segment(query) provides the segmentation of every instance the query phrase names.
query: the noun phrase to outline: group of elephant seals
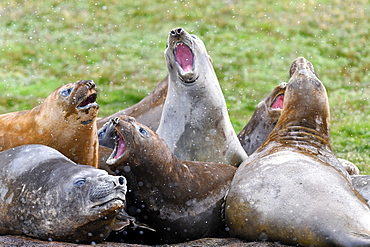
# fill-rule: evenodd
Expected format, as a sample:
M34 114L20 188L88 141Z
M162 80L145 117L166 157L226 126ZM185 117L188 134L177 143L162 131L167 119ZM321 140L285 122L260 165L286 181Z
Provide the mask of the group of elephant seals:
M0 115L0 151L6 150L17 146L29 144L40 144L49 146L56 149L76 163L98 167L99 165L99 149L96 120L98 113L99 106L96 102L97 95L95 83L90 80L67 84L60 87L54 91L39 105L30 110L8 113Z
M290 79L285 92L283 110L277 124L267 139L257 151L240 165L233 179L226 199L225 212L226 222L230 230L230 235L251 241L257 240L272 241L278 241L284 244L307 246L370 246L370 210L365 201L354 188L348 174L333 153L329 141L330 137L329 122L330 115L327 94L324 86L320 80L315 76L312 64L301 56L292 63L290 70Z
M126 190L126 179L121 176L108 175L106 171L85 165L79 165L73 162L56 150L47 146L36 144L15 147L0 153L1 164L0 169L0 235L10 234L15 235L24 235L40 239L84 243L101 242L109 235L112 230L116 230L116 216L124 206Z
M127 193L127 209L130 216L139 209L144 216L139 220L154 228L159 235L159 243L173 243L186 241L204 237L219 236L222 232L226 235L225 226L221 214L223 200L235 172L236 168L230 165L217 163L179 160L168 147L165 141L149 128L137 122L134 118L127 116L121 116L111 120L104 130L103 134L99 135L99 141L101 145L113 148L111 157L107 160L107 164L118 174L125 176L128 182L128 188L133 194Z
M262 100L257 106L252 116L247 124L238 135L238 138L242 146L248 155L250 155L264 142L275 126L281 114L283 106L285 89L286 89L286 83L284 82L279 85L275 87L268 97Z
M106 123L111 119L123 115L128 115L133 117L139 122L147 126L153 130L156 131L158 127L162 113L163 107L167 93L168 85L168 74L162 81L158 83L154 90L140 101L132 106L117 112L111 115L97 120L97 125L99 130Z
M224 97L217 78L213 68L212 63L203 42L197 37L188 33L182 28L174 28L169 34L167 47L165 54L169 75L168 90L164 105L160 122L157 132L166 142L173 153L181 160L189 160L215 162L238 166L247 156L240 143L230 121Z

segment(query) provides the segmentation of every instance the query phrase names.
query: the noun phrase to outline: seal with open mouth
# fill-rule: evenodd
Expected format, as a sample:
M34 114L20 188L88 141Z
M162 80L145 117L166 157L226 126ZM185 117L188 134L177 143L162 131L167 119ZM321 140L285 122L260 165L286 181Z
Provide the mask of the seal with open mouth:
M134 215L139 208L142 218L137 219L154 228L159 235L160 242L172 243L191 240L203 237L217 237L222 233L226 234L223 219L221 215L223 199L228 189L236 168L230 165L210 162L188 161L179 160L170 150L164 140L149 128L137 122L131 116L122 116L111 120L105 127L103 134L99 135L100 145L112 148L112 155L108 158L107 163L116 174L123 175L127 178L129 191L127 195L127 211L137 218L141 215Z
M216 162L237 166L244 160L247 156L240 143L230 121L225 100L211 62L210 58L202 41L197 37L188 33L182 28L176 28L170 31L168 39L168 45L165 51L165 56L169 73L168 90L159 126L157 132L166 142L173 153L181 160L186 160Z
M25 235L39 239L83 243L101 242L115 229L116 217L124 206L126 190L126 179L121 176L108 175L106 171L85 165L78 165L67 158L55 149L42 145L35 144L16 147L0 153L1 164L0 169L0 234Z
M281 114L283 106L286 84L284 82L274 88L270 95L261 101L257 106L251 118L247 124L238 135L241 144L248 155L250 155L264 142L275 126Z
M282 113L275 127L264 143L246 160L239 167L234 177L226 200L225 213L226 221L232 236L249 240L278 241L284 244L307 246L370 246L370 210L365 201L354 188L350 177L332 151L330 143L330 118L328 98L325 87L315 74L312 64L301 56L292 63L290 70L290 80L286 88Z
M90 80L67 84L60 87L54 91L39 105L30 110L8 113L0 115L0 151L6 150L13 147L29 144L41 144L53 147L72 160L77 163L97 167L99 166L99 157L98 142L96 120L99 107L96 101L97 96L95 83Z

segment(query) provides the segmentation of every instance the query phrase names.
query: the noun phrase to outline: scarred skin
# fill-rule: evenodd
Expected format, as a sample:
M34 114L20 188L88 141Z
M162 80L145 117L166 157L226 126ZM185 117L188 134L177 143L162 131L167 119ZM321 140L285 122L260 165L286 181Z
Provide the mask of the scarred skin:
M163 107L167 93L168 85L168 75L160 82L159 82L155 89L151 93L136 104L111 115L97 120L98 130L107 122L111 119L122 115L126 115L134 117L137 121L149 127L154 131L156 131L158 127L162 113Z
M160 123L156 132L163 138L177 158L183 160L216 162L236 166L238 166L247 156L238 139L230 121L225 100L216 75L213 68L211 60L203 43L197 36L191 35L181 28L176 28L171 30L168 39L168 46L165 52L165 56L169 73L168 92L163 109Z
M136 209L141 209L139 220L156 229L160 243L173 243L191 240L203 237L213 237L218 236L222 233L226 236L225 227L221 213L223 200L236 168L229 165L217 163L179 160L172 152L164 141L154 132L147 127L137 122L132 117L122 116L111 120L104 128L99 130L99 138L100 144L114 149L111 156L107 161L108 166L119 175L123 175L127 178L130 192L127 198L127 207L130 214L137 213Z
M312 64L302 57L294 61L290 69L290 80L286 89L283 110L276 126L261 147L239 167L234 177L226 200L225 217L232 236L251 241L257 240L278 241L285 244L308 246L370 246L370 210L365 201L354 188L350 177L332 151L330 143L330 115L327 94L324 86L315 74Z
M41 144L49 146L56 149L75 162L96 167L99 167L99 156L96 120L98 113L99 106L96 102L96 89L94 81L77 81L79 82L63 85L54 91L39 105L30 110L8 113L0 115L0 152L17 146L29 144Z
M15 235L24 235L44 240L63 241L81 243L101 242L109 235L112 230L116 230L116 217L124 205L126 190L126 181L124 177L108 175L106 171L89 166L76 164L56 150L43 145L33 144L17 147L1 152L0 157L1 162L0 169L0 235L10 234Z

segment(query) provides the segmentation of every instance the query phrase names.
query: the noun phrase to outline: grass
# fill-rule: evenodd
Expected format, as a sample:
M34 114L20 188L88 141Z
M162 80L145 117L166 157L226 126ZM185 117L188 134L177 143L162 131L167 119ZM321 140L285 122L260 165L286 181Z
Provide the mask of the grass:
M200 0L196 3L187 1L141 0L134 1L98 0L61 1L57 0L0 1L0 42L1 47L0 68L0 113L29 109L38 104L60 85L82 79L92 79L98 84L99 92L100 116L105 116L132 105L147 95L166 74L167 70L163 54L165 48L168 31L179 26L196 35L203 40L214 62L214 66L227 102L231 119L236 131L240 131L248 121L257 103L279 83L288 79L288 67L297 56L304 56L313 63L328 91L332 118L331 128L333 149L339 157L346 158L358 165L363 173L370 174L370 109L369 104L370 86L369 82L370 52L367 47L370 39L369 2L364 0L354 1L288 1L282 2L266 0L256 1L228 0L220 1Z

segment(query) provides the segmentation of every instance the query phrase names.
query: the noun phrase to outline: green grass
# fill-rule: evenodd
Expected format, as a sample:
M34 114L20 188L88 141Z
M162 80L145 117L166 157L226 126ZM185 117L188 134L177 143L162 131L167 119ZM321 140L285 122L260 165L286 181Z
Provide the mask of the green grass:
M108 115L135 103L147 95L166 74L167 70L163 54L165 48L168 31L179 26L196 35L203 40L210 54L228 105L230 116L236 132L240 131L248 121L256 104L280 82L287 81L289 66L296 57L303 56L313 63L328 91L331 108L332 145L337 155L350 160L359 166L364 173L370 174L370 109L369 105L370 89L369 13L370 5L369 1L287 1L283 3L267 0L255 1L230 0L218 1L202 0L195 2L182 1L146 0L129 1L109 0L94 1L86 0L72 1L34 0L22 1L0 1L0 45L1 49L0 66L0 113L28 109L38 104L60 85L82 79L92 79L98 84L99 92L100 116Z

